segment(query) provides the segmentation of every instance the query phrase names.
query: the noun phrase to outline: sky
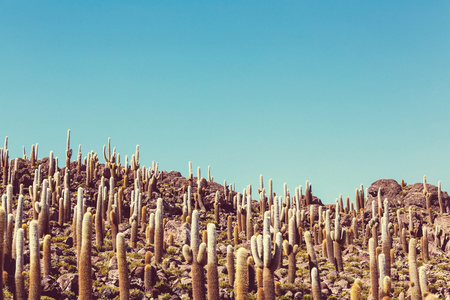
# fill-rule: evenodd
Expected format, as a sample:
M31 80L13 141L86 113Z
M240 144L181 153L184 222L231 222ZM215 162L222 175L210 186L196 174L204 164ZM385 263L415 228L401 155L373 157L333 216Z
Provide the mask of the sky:
M284 182L291 192L308 180L312 185L313 194L327 204L333 203L340 194L353 200L355 188L363 184L365 189L378 179L389 178L410 183L420 182L425 174L429 183L436 185L441 179L443 191L450 186L449 158L450 60L450 2L445 1L140 1L24 1L0 1L0 138L9 137L10 158L21 156L24 145L28 156L32 144L39 143L39 158L46 157L52 149L63 165L67 130L71 129L71 147L76 155L79 143L84 157L90 149L100 154L109 137L123 160L125 155L131 156L139 144L141 166L157 161L161 170L176 170L188 177L188 161L192 162L195 171L199 165L205 178L209 164L215 181L233 183L240 192L250 183L253 187L253 199L258 199L259 176L263 173L265 186L272 177L275 193L282 195Z

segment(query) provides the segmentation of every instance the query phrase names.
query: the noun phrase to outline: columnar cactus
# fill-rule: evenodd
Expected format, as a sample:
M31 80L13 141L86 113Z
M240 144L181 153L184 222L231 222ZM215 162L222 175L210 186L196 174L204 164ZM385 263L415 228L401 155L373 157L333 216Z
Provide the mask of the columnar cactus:
M321 286L320 283L318 268L314 267L311 270L311 287L312 295L314 300L322 300Z
M253 235L253 231L252 214L252 203L251 194L248 194L247 197L247 203L246 201L247 206L246 213L247 213L246 220L246 226L247 240L250 240Z
M76 240L75 238L77 245L77 249L78 259L80 256L82 240L82 223L84 212L83 206L84 202L83 195L83 188L79 187L81 188L78 188L77 201L77 214L76 219L77 217L76 224Z
M48 233L49 219L48 221L49 215L49 199L51 195L50 190L48 187L48 180L44 179L42 186L41 197L41 201L36 203L35 206L35 210L37 211L38 215L38 222L40 230L40 236L42 237L46 234Z
M120 300L128 300L130 295L129 290L130 285L128 268L126 258L126 246L125 239L123 233L118 233L116 242L117 250L117 260L119 275Z
M419 276L420 288L422 295L422 296L424 299L428 292L428 288L426 274L426 268L425 266L421 266L418 270L419 272Z
M12 256L15 260L16 256L16 236L18 229L22 227L23 207L24 201L24 197L23 195L19 195L17 207L16 212L16 216L14 229L12 245Z
M429 255L428 238L428 232L427 227L423 227L423 235L421 238L422 260L427 261L429 260Z
M337 272L343 272L342 249L343 248L346 238L346 233L345 229L342 228L340 224L340 217L338 209L336 212L335 223L335 230L330 233L331 237L333 241L333 248L332 246L335 262L336 267L337 265Z
M248 254L246 248L239 248L237 252L236 263L236 273L235 288L236 300L248 300L248 281L247 260Z
M278 267L280 263L281 258L282 236L281 232L277 232L275 239L275 251L273 257L271 251L271 239L270 234L262 234L265 236L258 235L258 237L252 235L251 242L251 247L252 253L256 266L263 269L263 283L265 298L267 300L275 298L274 273ZM264 221L265 224L264 227L266 227L269 221L268 215L266 213Z
M284 240L283 245L284 251L286 256L288 256L289 263L288 264L288 283L294 283L296 275L296 259L295 257L298 252L298 246L296 243L296 220L295 216L292 216L289 220L289 240Z
M82 242L80 255L79 274L79 298L82 299L88 299L88 300L92 298L92 272L91 268L92 242L92 216L89 211L84 214L82 226Z
M207 256L208 260L207 267L208 296L209 300L219 299L219 284L218 271L217 266L218 262L216 250L217 242L217 238L216 227L214 223L209 223L207 227L208 237L208 250Z
M30 273L29 278L30 276L29 299L32 300L39 300L41 293L41 277L39 247L39 236L38 223L35 219L30 222L30 227L29 238L30 242L29 246L30 250Z
M327 252L327 256L329 261L333 266L335 263L335 259L334 254L333 243L331 235L331 223L330 216L330 212L329 208L326 212L325 224L326 234Z
M51 265L51 237L48 233L47 235L45 235L43 243L43 275L44 277L50 275Z
M104 237L103 230L103 222L102 211L103 187L101 184L98 188L97 200L96 211L95 223L96 241L97 246L102 246L103 244L103 235ZM102 183L103 181L103 176L102 178Z
M163 217L163 200L159 197L157 201L157 206L155 214L155 242L154 240L155 248L155 262L159 264L161 262L163 254L163 240L164 236Z
M192 214L191 235L191 245L183 245L183 255L188 263L191 263L192 283L192 291L194 300L205 300L204 272L203 266L206 264L207 259L206 254L206 244L204 243L200 244L199 229L199 214L197 210L194 210Z
M419 276L417 262L417 261L416 238L411 238L409 242L409 250L408 254L409 268L409 272L411 284L411 300L420 300L421 298L421 293L419 280Z
M374 299L378 299L379 290L379 282L378 269L376 251L376 246L375 242L373 238L369 238L369 246L370 264L370 268L371 288L372 298Z
M16 258L15 281L15 299L20 300L26 300L26 293L25 289L23 273L24 259L23 255L24 253L24 231L22 228L18 228L16 235ZM3 299L3 292L0 292L0 299ZM0 220L1 218L1 211L0 213ZM0 288L2 284L1 282Z
M235 272L234 253L233 246L229 245L227 247L227 267L228 275L229 285L232 286L234 285L235 277Z
M441 216L444 212L444 208L441 192L441 181L438 181L438 198L440 209L440 214Z
M6 216L6 212L3 206L0 206L0 236L4 238L6 230L7 223ZM4 243L0 241L0 270L3 270L4 264ZM3 291L3 280L0 280L0 291ZM3 300L3 292L0 292L0 300Z

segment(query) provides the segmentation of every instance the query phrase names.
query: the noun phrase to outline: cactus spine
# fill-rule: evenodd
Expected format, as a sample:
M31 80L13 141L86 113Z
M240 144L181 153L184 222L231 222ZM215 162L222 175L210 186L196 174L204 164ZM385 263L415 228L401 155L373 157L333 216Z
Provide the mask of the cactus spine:
M117 261L119 273L120 300L128 300L130 295L129 290L130 285L129 280L128 268L126 258L126 246L125 239L123 233L118 233L117 236L116 246L117 248Z
M90 212L86 212L83 217L82 230L82 242L80 255L79 274L79 298L88 300L92 298L92 272L91 268L92 240L92 216ZM100 214L97 217L101 218Z
M41 290L40 286L41 282L41 277L39 247L39 238L38 223L35 219L30 222L30 230L29 234L30 244L29 246L30 250L30 285L29 292L30 290L29 299L32 300L40 300Z

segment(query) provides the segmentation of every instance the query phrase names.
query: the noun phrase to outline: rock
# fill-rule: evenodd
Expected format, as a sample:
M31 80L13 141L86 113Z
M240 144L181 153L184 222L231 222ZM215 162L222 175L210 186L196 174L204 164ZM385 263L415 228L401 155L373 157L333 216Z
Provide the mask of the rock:
M173 220L168 220L166 224L165 229L164 236L165 240L168 240L168 236L172 233L174 237L174 241L175 245L177 245L182 246L186 244L190 245L190 224L184 223L177 219Z
M116 270L118 269L117 260L117 256L115 255L113 256L112 256L109 263L108 270Z
M64 291L78 293L78 274L71 273L60 275L57 281L62 292L66 292Z

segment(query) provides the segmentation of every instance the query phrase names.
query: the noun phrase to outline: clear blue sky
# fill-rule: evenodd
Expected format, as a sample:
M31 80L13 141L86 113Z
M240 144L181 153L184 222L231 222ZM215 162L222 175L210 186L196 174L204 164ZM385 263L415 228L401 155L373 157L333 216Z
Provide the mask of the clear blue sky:
M249 184L259 187L259 175L273 179L275 191L281 194L284 181L291 190L309 180L313 186L313 193L327 203L332 203L340 194L354 198L354 190L362 183L366 188L375 180L384 178L405 179L408 183L421 182L423 174L435 185L441 179L444 191L450 186L450 141L449 137L450 77L450 1L396 1L138 1L0 1L0 139L8 135L11 157L21 156L24 144L29 155L31 144L39 142L39 157L48 156L50 149L63 158L67 128L72 130L72 147L75 153L81 143L83 155L92 150L100 153L109 136L122 157L133 154L136 144L140 145L141 165L149 165L155 159L163 170L177 170L187 177L189 160L206 175L208 164L217 182L235 182L239 191Z

